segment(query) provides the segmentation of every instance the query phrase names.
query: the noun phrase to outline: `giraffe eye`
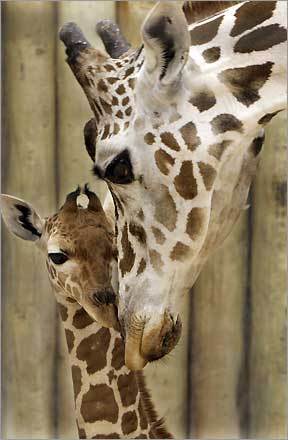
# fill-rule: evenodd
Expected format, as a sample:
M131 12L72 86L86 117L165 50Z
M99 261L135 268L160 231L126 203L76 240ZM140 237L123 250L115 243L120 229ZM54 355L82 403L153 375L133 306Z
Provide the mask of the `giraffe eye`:
M131 183L134 179L132 168L128 151L125 150L115 158L113 160L108 166L105 173L104 177L113 183L120 184L127 184Z
M64 263L68 260L68 256L65 254L61 252L57 253L50 253L48 254L50 259L51 259L54 264L59 265L63 264Z

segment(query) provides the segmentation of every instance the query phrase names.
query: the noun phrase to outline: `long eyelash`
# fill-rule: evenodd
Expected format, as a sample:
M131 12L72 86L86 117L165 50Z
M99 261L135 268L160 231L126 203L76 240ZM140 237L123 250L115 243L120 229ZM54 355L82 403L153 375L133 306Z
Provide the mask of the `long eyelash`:
M99 167L96 165L94 165L92 169L92 174L97 177L101 179L103 179L103 174L100 168L101 167Z

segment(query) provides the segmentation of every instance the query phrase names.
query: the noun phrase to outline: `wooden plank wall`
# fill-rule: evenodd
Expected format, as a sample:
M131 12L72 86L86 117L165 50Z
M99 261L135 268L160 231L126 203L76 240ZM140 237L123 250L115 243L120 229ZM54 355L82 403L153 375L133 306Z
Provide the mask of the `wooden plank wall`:
M268 128L263 156L250 200L252 208L243 212L234 230L222 247L207 264L192 291L183 304L184 333L180 344L168 359L145 368L148 381L159 414L166 417L169 428L177 438L189 437L208 438L286 438L287 428L286 307L286 191L286 115L280 114ZM92 43L101 46L95 35L95 22L102 18L117 18L124 34L135 47L140 43L139 31L141 23L154 2L98 1L30 2L5 2L2 8L4 31L4 106L5 110L2 158L2 191L27 199L44 215L53 212L63 201L66 194L87 180L103 199L106 188L93 182L90 172L91 165L83 146L82 131L84 124L91 116L85 97L65 62L64 50L57 37L57 31L64 22L73 21L78 23ZM76 438L70 374L61 329L43 262L33 246L8 237L3 227L2 274L3 310L3 401L2 436L8 438Z
M75 21L85 29L85 34L99 47L103 47L95 33L95 21L104 18L115 19L115 6L113 2L100 1L66 2L31 2L5 2L2 6L4 53L3 89L5 93L5 113L2 152L2 191L28 200L44 215L55 212L57 206L63 202L65 195L79 185L88 181L103 199L106 190L104 185L95 183L90 172L91 165L84 147L82 131L84 124L92 115L84 95L65 62L65 51L57 36L58 29L64 22ZM2 277L3 307L3 401L2 436L8 438L77 438L77 430L73 415L74 411L72 385L61 325L56 312L54 299L47 278L44 261L32 245L13 238L3 229Z

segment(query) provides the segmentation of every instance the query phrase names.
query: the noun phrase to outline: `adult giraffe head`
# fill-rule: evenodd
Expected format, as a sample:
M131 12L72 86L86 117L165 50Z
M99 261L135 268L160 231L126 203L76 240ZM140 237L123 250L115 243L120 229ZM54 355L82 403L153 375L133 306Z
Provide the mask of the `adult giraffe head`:
M94 174L107 182L115 203L119 277L119 318L126 335L126 364L133 369L142 368L146 362L160 358L174 347L180 337L181 323L178 313L180 298L191 287L207 257L229 232L246 201L251 179L255 171L263 139L263 125L286 106L285 43L287 36L285 27L286 9L283 2L243 2L201 22L188 26L180 2L160 2L152 9L142 28L143 46L138 50L130 50L119 59L112 58L92 48L76 25L71 23L62 28L60 37L67 47L68 63L86 94L95 117L87 123L84 131L87 151L94 162Z
M31 205L20 199L4 194L0 196L1 209L3 218L10 231L20 238L34 242L46 254L46 263L51 283L56 292L77 301L93 319L103 326L119 328L116 309L117 273L116 258L114 244L113 228L107 219L97 196L85 186L82 195L79 187L73 192L67 195L65 203L56 214L47 218L41 218Z

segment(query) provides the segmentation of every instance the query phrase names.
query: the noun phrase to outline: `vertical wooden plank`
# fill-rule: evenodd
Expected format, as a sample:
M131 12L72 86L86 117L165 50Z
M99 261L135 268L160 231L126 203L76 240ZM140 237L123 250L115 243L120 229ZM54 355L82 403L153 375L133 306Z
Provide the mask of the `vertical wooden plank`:
M191 404L190 435L194 438L234 438L240 437L240 415L238 405L238 385L242 386L240 379L244 360L243 355L244 348L243 343L245 299L247 284L247 262L248 242L246 234L247 230L247 214L243 212L234 229L221 248L211 256L209 261L203 269L201 274L193 289L190 320L191 324L191 373L191 388L190 392Z
M5 91L5 108L4 122L6 135L3 140L3 191L20 197L30 201L43 216L55 209L55 177L54 173L55 129L54 119L55 111L54 78L55 57L54 20L54 6L52 2L28 2L7 2L3 3L4 58L3 87ZM55 304L53 300L44 262L35 246L7 236L3 227L2 291L3 295L3 383L3 433L6 438L47 438L54 436L54 400L55 320Z
M167 426L176 438L184 438L187 434L186 430L187 422L186 418L187 412L186 404L187 400L187 378L188 329L189 307L189 296L187 295L182 304L182 310L180 314L183 325L182 336L178 346L168 357L159 362L147 366L144 371L148 386L152 393L152 399L160 416L164 416L167 422ZM129 42L135 47L139 47L141 43L140 36L140 31L143 20L145 19L150 9L154 6L155 2L151 1L143 1L139 2L131 1L122 1L117 3L117 21L121 30Z
M282 111L271 123L267 128L265 145L253 191L253 209L252 213L253 223L252 250L251 295L251 322L250 371L250 438L256 438L278 439L287 437L287 304L287 279L286 274L287 262L286 258L287 240L286 232L287 222L286 196L287 192L287 115Z
M156 3L153 1L140 1L142 2L129 1L123 0L125 1L117 2L117 21L120 28L129 43L134 47L139 47L141 43L140 34L141 26L149 11Z
M86 98L65 61L66 56L63 44L59 42L57 54L57 176L59 195L59 204L63 204L66 194L75 189L77 185L89 182L92 189L96 191L102 202L107 190L105 184L93 178L91 171L92 163L85 149L83 137L83 129L86 122L93 116ZM85 35L94 47L104 48L96 34L95 27L97 21L106 18L115 19L115 4L111 1L75 1L71 2L57 2L57 14L58 30L66 22L74 21L82 28ZM60 438L77 438L78 434L75 421L74 400L72 389L72 382L69 362L62 322L58 321L59 336L58 379L58 393L59 399L57 415L57 433Z

